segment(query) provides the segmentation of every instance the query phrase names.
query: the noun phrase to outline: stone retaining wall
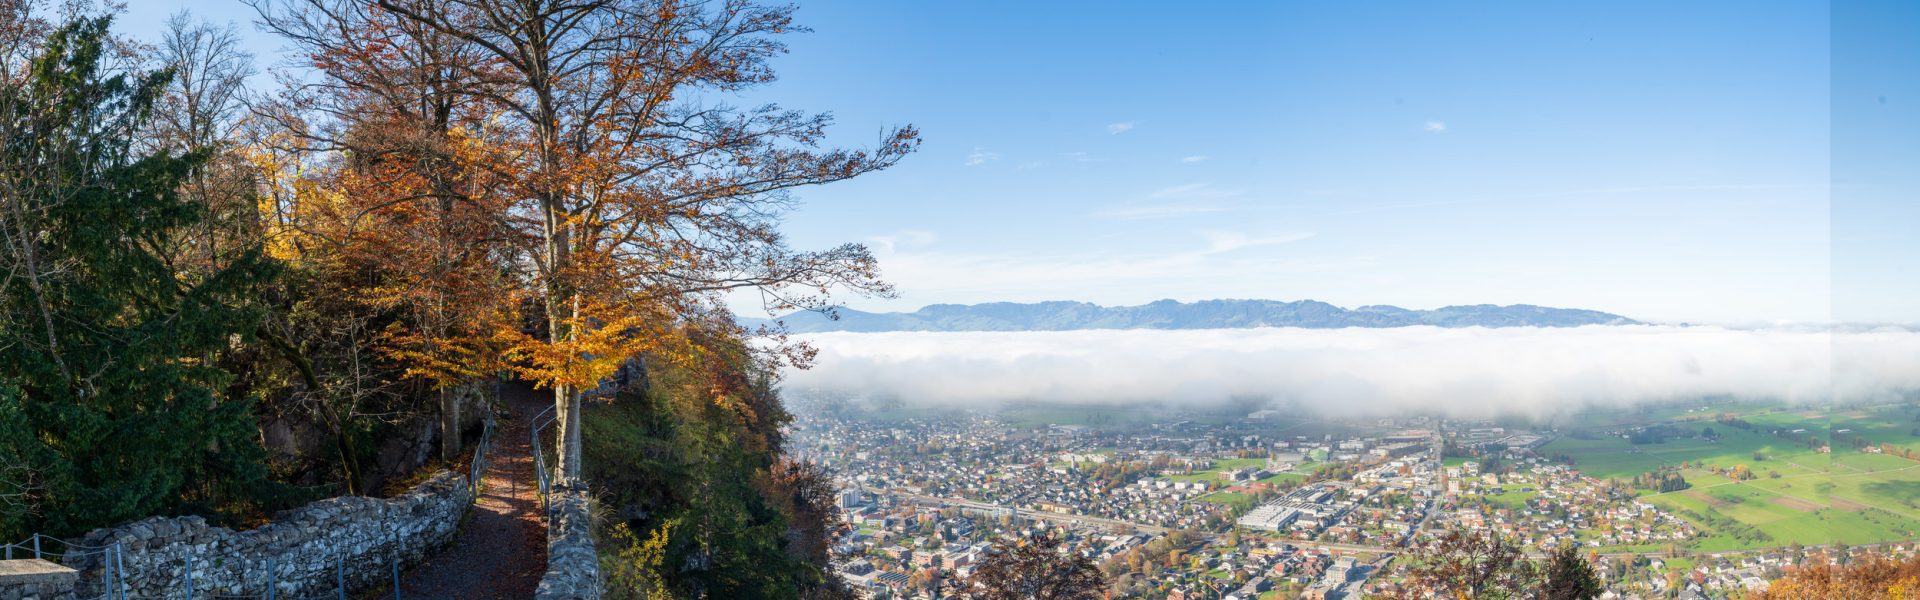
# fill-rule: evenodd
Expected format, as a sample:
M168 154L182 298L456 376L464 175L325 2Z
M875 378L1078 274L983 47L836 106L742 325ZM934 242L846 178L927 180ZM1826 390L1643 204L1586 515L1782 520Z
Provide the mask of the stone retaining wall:
M74 591L77 575L74 570L45 560L37 559L20 559L16 560L0 560L0 600L75 600Z
M598 600L601 595L601 585L597 555L592 535L591 507L587 491L583 489L555 490L550 496L553 502L548 531L548 568L536 591L535 600Z
M451 541L471 502L466 476L442 472L397 498L380 499L354 496L326 499L278 514L271 524L243 532L207 525L202 517L156 517L90 533L76 543L88 546L121 544L128 597L142 598L185 598L190 562L193 597L266 594L270 581L276 597L294 600L337 598L341 579L350 591L391 585L395 560L402 573ZM102 565L96 554L74 559L71 565L80 572L80 597L101 594Z

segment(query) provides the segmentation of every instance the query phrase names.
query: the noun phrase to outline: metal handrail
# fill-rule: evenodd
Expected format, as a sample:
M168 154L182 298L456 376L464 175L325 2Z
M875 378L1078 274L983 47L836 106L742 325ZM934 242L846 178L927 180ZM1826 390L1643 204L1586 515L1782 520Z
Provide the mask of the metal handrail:
M56 537L33 533L28 540L17 544L0 544L5 559L14 559L14 550L31 551L35 559L50 560L63 563L70 557L85 556L88 552L73 552L77 550L96 550L101 556L100 565L102 577L101 585L106 594L102 598L109 600L126 600L127 595L122 545L117 542L101 546L91 546L75 543ZM54 542L64 547L64 551L55 552L43 547L43 540Z
M476 502L484 490L483 483L483 475L485 471L486 455L490 449L491 437L495 424L495 420L491 411L487 411L484 418L482 435L474 450L473 458L469 466L469 498L470 504Z
M535 468L537 492L541 500L543 512L547 518L551 520L551 507L548 496L550 491L551 483L544 456L544 448L540 438L540 431L555 421L557 417L552 415L558 405L554 405L535 415L532 420L533 425L530 429L531 450L535 463Z

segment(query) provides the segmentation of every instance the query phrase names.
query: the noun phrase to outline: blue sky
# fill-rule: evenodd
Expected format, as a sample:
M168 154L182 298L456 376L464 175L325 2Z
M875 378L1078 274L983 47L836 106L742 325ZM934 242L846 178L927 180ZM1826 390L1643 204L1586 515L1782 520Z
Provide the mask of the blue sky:
M1912 59L1888 52L1914 35L1830 41L1830 25L1920 26L1913 10L1890 2L1836 14L1817 2L1389 3L1152 4L807 2L797 14L815 32L788 37L793 52L777 61L782 80L736 101L835 112L838 144L872 144L885 127L913 123L926 139L921 151L887 173L806 191L786 230L800 248L867 241L902 292L897 301L846 299L862 309L910 310L929 303L1071 299L1113 304L1217 298L1319 299L1343 305L1390 304L1419 308L1468 303L1527 303L1607 310L1642 319L1681 322L1920 321L1912 203L1917 90ZM141 0L122 28L150 39L165 15L188 3L204 18L241 22L264 58L279 44L251 30L251 11L238 3ZM1828 185L1844 171L1857 179L1849 189Z

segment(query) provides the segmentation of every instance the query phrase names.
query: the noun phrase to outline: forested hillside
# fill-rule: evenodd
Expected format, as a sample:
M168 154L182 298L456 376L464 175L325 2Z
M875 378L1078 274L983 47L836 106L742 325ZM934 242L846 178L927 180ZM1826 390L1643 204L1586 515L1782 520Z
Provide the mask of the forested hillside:
M662 1L299 0L256 4L261 24L293 49L290 75L268 86L232 29L176 18L163 40L117 38L109 9L84 3L0 2L0 303L0 539L38 532L61 536L155 514L198 514L239 527L318 496L379 493L388 483L460 457L497 382L521 380L553 393L560 482L602 488L621 517L605 552L615 564L674 568L616 572L625 582L688 594L832 591L824 571L826 479L817 468L781 458L782 409L770 373L809 359L809 349L736 326L722 294L756 288L772 311L824 307L830 293L890 294L866 248L854 243L820 251L789 248L778 227L797 190L890 167L918 146L913 128L888 131L868 150L824 147L829 116L767 105L734 106L729 99L775 78L769 60L786 51L780 37L801 31L787 6ZM647 373L651 386L603 386L621 368Z
M1084 302L992 303L970 305L934 304L910 313L876 313L840 308L830 312L798 311L774 320L747 319L749 325L780 323L792 332L975 331L1054 331L1100 329L1199 329L1285 327L1323 329L1404 327L1422 325L1442 327L1575 327L1593 325L1632 325L1640 322L1617 315L1598 311L1522 305L1503 306L1485 305L1450 306L1429 310L1413 310L1387 305L1372 305L1349 309L1318 301L1212 300L1184 303L1169 299L1138 306L1103 306Z
M784 458L785 426L791 419L767 377L744 346L722 346L698 363L669 365L653 361L643 385L624 386L611 402L591 406L585 418L587 476L600 500L606 527L601 538L613 543L603 553L610 598L716 598L837 597L845 591L829 567L829 550L842 524L835 501L837 489L821 467Z

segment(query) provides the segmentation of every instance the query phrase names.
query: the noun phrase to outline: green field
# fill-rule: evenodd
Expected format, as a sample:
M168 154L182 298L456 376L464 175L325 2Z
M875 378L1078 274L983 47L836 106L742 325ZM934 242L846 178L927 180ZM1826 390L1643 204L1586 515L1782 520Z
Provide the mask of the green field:
M1500 487L1499 491L1485 494L1483 497L1491 503L1513 510L1520 510L1525 508L1525 502L1539 495L1538 490L1526 491L1521 490L1531 487L1518 484L1505 484Z
M1712 427L1720 439L1682 438L1660 443L1635 445L1617 436L1586 440L1562 436L1540 450L1543 455L1567 455L1583 473L1598 478L1627 478L1662 467L1689 465L1680 471L1692 488L1663 494L1643 492L1643 498L1692 522L1706 534L1687 545L1697 551L1717 551L1801 544L1851 543L1860 544L1912 539L1920 535L1920 463L1897 456L1859 452L1851 444L1834 447L1832 454L1821 453L1800 442L1769 434L1772 429L1804 429L1796 436L1825 439L1830 429L1837 440L1856 435L1901 447L1920 447L1920 440L1910 435L1915 412L1906 406L1855 409L1829 416L1819 411L1757 408L1737 416L1755 426L1749 431L1705 420L1687 420L1680 425L1693 429ZM1746 465L1757 477L1742 483L1711 472L1703 467L1729 468ZM1493 497L1502 505L1513 499L1509 491Z
M1240 513L1250 510L1253 505L1253 498L1245 494L1221 491L1223 492L1215 492L1196 498L1200 501L1230 506Z
M1920 453L1920 437L1912 435L1920 426L1920 412L1909 406L1882 406L1843 411L1832 415L1830 423L1836 440L1842 440L1857 436L1865 438L1875 444L1887 443Z
M1718 440L1691 438L1672 440L1662 443L1636 445L1616 436L1591 439L1557 438L1539 451L1547 455L1564 454L1573 458L1575 467L1590 476L1602 479L1617 477L1626 478L1667 466L1677 466L1683 463L1698 463L1724 468L1745 465L1763 476L1769 469L1780 472L1783 476L1825 472L1828 467L1828 456L1800 444L1765 433L1748 431L1710 423L1705 424L1689 423L1688 426L1697 428L1712 427L1719 436ZM1763 457L1759 460L1754 459L1755 453Z
M1220 476L1220 472L1249 467L1259 467L1266 464L1266 460L1259 458L1248 459L1225 459L1215 460L1212 467L1208 469L1194 472L1189 474L1170 474L1162 477L1172 481L1197 481L1208 482L1211 487L1218 488L1234 483L1224 479Z
M1282 473L1276 473L1259 479L1254 483L1276 484L1285 481L1300 482L1305 480L1306 475L1298 473L1286 472Z

